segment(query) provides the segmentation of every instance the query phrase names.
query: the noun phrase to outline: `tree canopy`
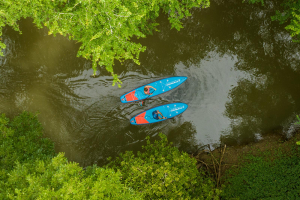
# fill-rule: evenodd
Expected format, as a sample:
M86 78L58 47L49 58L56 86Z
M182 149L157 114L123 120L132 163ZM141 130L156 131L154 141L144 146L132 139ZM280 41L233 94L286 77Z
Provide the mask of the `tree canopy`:
M0 117L0 199L98 199L141 199L140 195L133 190L122 184L120 180L121 173L110 169L91 166L85 170L74 162L68 162L63 153L55 154L53 142L46 138L43 138L43 129L35 114L24 112L10 121L3 113Z
M160 133L161 140L150 144L150 138L147 136L147 146L143 147L146 152L138 152L137 157L131 152L127 152L112 162L108 165L116 170L121 172L123 176L122 181L124 184L140 192L144 199L218 199L221 190L215 189L214 182L205 176L203 172L197 170L196 165L196 161L193 157L192 160L187 153L180 152L177 148L172 146L172 143L168 143L166 136Z
M93 61L94 74L98 65L105 66L106 70L111 73L114 79L113 85L116 83L120 84L121 82L113 71L113 66L115 58L121 62L128 59L133 59L135 63L139 64L139 54L145 50L145 47L138 43L132 41L133 38L145 38L147 34L151 34L152 32L157 30L156 18L158 17L160 12L168 13L170 24L179 31L182 27L180 20L191 15L189 10L194 7L209 7L209 0L140 0L136 1L126 0L54 0L50 1L46 0L21 0L17 1L11 0L5 0L0 2L0 37L2 34L2 28L6 25L13 27L14 30L21 32L18 25L18 21L22 18L31 17L39 29L45 26L49 29L49 34L53 34L54 36L58 33L80 43L81 45L77 55ZM0 49L7 47L0 40ZM1 56L4 53L0 52Z
M134 156L132 152L127 152L118 159L107 166L100 167L95 165L83 169L77 162L70 162L65 158L63 153L55 154L53 143L48 139L42 137L43 133L41 124L39 123L36 115L26 112L24 112L10 121L4 114L0 118L0 199L150 199L154 198L167 199L218 199L220 191L214 187L213 181L202 173L197 170L196 161L185 153L180 152L176 147L172 147L168 142L165 135L161 135L161 140L151 144L149 140L144 152Z
M17 1L9 0L0 1L0 37L2 34L2 30L5 25L11 26L15 30L21 32L18 25L18 21L22 18L32 18L37 27L41 28L45 26L49 29L48 33L53 35L60 34L78 42L81 43L77 56L81 56L92 61L92 66L95 74L98 65L105 66L106 70L113 76L113 86L116 82L120 86L121 82L113 70L114 61L117 60L123 62L128 59L132 59L135 63L139 64L139 54L147 48L136 41L135 38L144 38L154 31L158 31L156 19L162 11L166 13L171 24L171 28L182 29L182 24L180 20L191 15L190 9L194 7L199 7L204 8L210 5L209 0L140 0L136 1L124 0L99 0L95 1L87 0L21 0ZM296 0L285 0L282 5L283 9L276 12L272 19L277 20L281 23L289 23L286 27L295 41L299 42L300 28L300 2ZM247 0L248 3L260 3L264 6L264 0ZM7 46L0 39L0 49L4 49ZM1 50L0 55L4 55Z

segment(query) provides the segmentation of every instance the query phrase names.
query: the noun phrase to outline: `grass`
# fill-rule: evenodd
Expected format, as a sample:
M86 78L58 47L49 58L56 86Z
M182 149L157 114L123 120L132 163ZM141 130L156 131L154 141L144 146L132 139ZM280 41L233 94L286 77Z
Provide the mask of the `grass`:
M242 200L253 199L300 199L300 181L299 177L300 173L300 147L296 146L294 141L287 149L287 145L282 146L278 144L278 146L264 151L257 150L254 152L250 151L243 155L239 163L238 167L232 168L228 170L223 178L224 182L223 187L222 199L244 199Z

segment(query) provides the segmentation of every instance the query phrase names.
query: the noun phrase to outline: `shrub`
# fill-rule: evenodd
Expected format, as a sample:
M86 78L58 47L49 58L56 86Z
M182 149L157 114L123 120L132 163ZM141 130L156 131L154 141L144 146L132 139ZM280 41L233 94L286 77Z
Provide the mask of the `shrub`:
M44 160L52 158L55 155L53 143L48 139L41 137L43 136L42 127L38 120L36 115L27 112L23 112L23 113L16 117L11 121L3 113L0 117L0 183L0 199L2 199L7 183L5 182L8 178L8 172L13 169L16 163L32 162L37 159L44 159Z
M3 113L0 118L0 129L1 133L0 138L0 167L1 171L0 182L0 199L98 199L142 199L133 189L124 186L120 180L121 174L111 169L100 168L96 166L88 167L85 171L76 163L72 162L68 162L62 153L58 154L55 158L54 145L50 140L43 137L42 127L38 120L36 115L26 112L24 112L10 121Z
M166 136L160 133L161 140L150 144L149 137L147 139L147 146L143 147L145 151L144 153L138 152L137 157L131 152L127 152L109 164L109 166L121 172L123 176L123 183L128 186L141 193L144 199L218 199L220 191L214 188L214 182L209 178L205 177L203 172L199 172L196 167L196 160L189 157L188 154L179 152L177 148L168 143Z
M10 172L10 176L8 180L6 193L8 198L25 199L76 199L80 200L85 199L96 199L94 200L105 199L123 200L142 199L134 190L123 185L120 180L121 175L120 172L114 172L114 170L102 168L95 166L86 168L88 170L84 170L74 162L68 162L63 153L60 153L48 163L37 159L34 163L17 164L15 168Z

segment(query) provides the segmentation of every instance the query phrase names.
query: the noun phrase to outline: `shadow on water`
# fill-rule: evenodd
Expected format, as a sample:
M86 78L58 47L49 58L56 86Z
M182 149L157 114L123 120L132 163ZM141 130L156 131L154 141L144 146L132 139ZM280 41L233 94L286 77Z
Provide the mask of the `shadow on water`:
M252 77L239 79L237 86L230 91L229 96L231 100L226 103L226 110L225 115L231 119L231 124L223 133L222 141L226 143L237 144L244 144L257 141L265 135L272 133L284 134L287 138L291 136L290 129L295 121L295 115L300 112L300 84L299 80L300 74L299 58L300 47L299 43L293 43L290 37L284 30L285 25L278 25L278 22L273 22L269 19L274 15L274 10L280 9L279 5L283 2L273 1L266 1L264 7L259 6L244 8L247 10L232 9L232 12L245 13L249 9L253 12L249 14L248 19L244 19L243 22L248 28L234 30L233 26L232 29L234 38L233 42L234 46L228 48L238 56L238 61L235 65L235 69L250 72ZM235 19L242 20L242 16ZM244 18L248 18L243 14Z
M150 136L152 140L157 139L159 131L165 133L170 141L182 151L192 152L204 144L217 144L221 141L230 144L242 144L255 141L271 132L285 132L295 120L295 114L300 112L299 53L299 45L292 42L283 25L271 21L271 17L281 2L267 0L264 7L260 5L249 5L236 0L214 0L208 9L193 9L191 17L184 20L184 27L181 31L171 30L165 14L158 18L160 32L139 41L148 48L140 56L141 66L127 60L123 65L117 62L114 68L123 83L122 88L112 87L112 79L104 69L99 69L96 78L91 77L92 71L90 62L75 56L80 45L61 36L48 36L46 29L37 30L30 20L21 20L20 27L24 34L20 35L9 28L5 29L3 39L7 46L4 57L0 58L0 98L1 102L0 111L12 116L23 110L40 111L39 118L45 128L45 134L56 143L56 151L63 151L70 160L79 162L83 166L94 164L103 165L108 157L114 157L125 150L139 151L145 143L146 136ZM136 103L121 104L119 98L122 94L144 84L169 76L187 76L188 80L184 84L172 91L147 100L145 108ZM190 106L182 115L160 123L143 126L133 126L128 122L131 117L146 109L163 104L182 101Z

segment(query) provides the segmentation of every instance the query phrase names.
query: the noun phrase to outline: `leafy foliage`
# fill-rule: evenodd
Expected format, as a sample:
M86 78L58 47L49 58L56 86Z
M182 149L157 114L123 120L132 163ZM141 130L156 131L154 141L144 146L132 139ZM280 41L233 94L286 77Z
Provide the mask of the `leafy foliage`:
M0 138L0 165L1 169L0 180L0 199L70 199L141 199L139 195L133 190L124 186L120 181L121 174L119 172L115 173L113 169L106 169L95 166L89 167L85 170L76 163L72 162L68 162L66 158L61 153L55 157L54 146L50 140L42 137L42 127L38 120L36 115L26 112L22 113L11 121L3 114L0 118L0 129L1 133Z
M77 55L93 61L93 68L95 74L97 63L101 66L106 66L106 70L111 73L114 79L114 83L121 83L116 74L113 73L113 68L114 58L122 62L128 59L132 59L138 64L139 53L146 49L142 45L131 40L133 37L142 38L156 30L157 24L154 20L158 17L161 10L168 14L171 25L178 30L182 29L181 19L191 15L189 10L194 7L209 7L209 0L144 0L133 1L129 0L54 0L50 1L46 0L21 0L17 1L11 0L0 1L0 37L2 33L2 29L6 24L12 27L19 32L18 21L21 17L25 18L29 17L33 18L35 24L41 29L43 25L49 28L49 34L60 34L82 43ZM0 49L5 48L5 44L0 42Z
M23 163L24 162L31 162L37 159L41 159L45 160L50 158L54 156L54 148L53 144L49 139L43 138L42 127L37 118L37 115L32 114L27 112L24 112L11 121L3 114L1 115L0 120L0 160L0 193L2 193L1 190L2 186L5 185L5 181L1 181L8 178L6 173L13 169L15 162Z
M113 169L107 169L96 167L98 166L88 167L85 171L76 163L72 162L68 162L62 153L60 153L48 163L37 159L34 163L17 164L14 170L10 172L10 177L7 185L15 190L7 190L8 198L27 199L93 199L141 199L137 193L133 190L124 186L120 181L121 174L119 172L115 173Z
M53 143L49 140L42 137L42 129L41 124L37 121L37 116L27 112L24 112L11 121L3 114L0 119L1 140L0 151L1 155L0 199L148 199L152 198L169 199L218 199L220 191L214 188L213 182L196 169L196 160L192 159L185 153L180 153L178 149L169 145L166 136L160 135L162 140L151 144L148 137L147 146L144 147L145 153L139 153L136 158L131 152L127 152L115 161L109 164L110 168L101 168L94 165L84 169L74 162L68 162L62 152L55 156Z
M279 24L288 23L290 24L285 27L285 29L289 31L291 35L294 39L294 42L300 42L300 1L296 0L285 0L283 4L282 2L283 9L282 11L278 11L277 9L276 13L272 18L272 20L277 20L281 23ZM256 3L260 2L263 6L264 2L264 0L248 0L249 3Z
M273 21L277 20L281 23L279 24L288 23L290 24L286 26L285 29L289 31L291 35L294 39L294 42L300 42L300 1L296 0L285 0L283 4L282 2L283 10L281 11L277 10L275 15L272 18ZM252 4L261 2L260 3L263 5L264 5L264 0L248 0L248 2Z
M289 31L291 35L291 36L295 38L294 41L296 42L300 42L300 1L296 0L285 0L285 1L282 5L284 9L282 12L278 11L276 11L276 15L272 17L272 20L277 20L282 24L288 22L289 22L289 25L284 28Z
M0 116L0 129L2 134L0 136L0 140L2 144L0 147L0 155L1 159L0 162L0 166L7 169L11 169L15 161L21 162L30 161L37 159L44 159L51 158L54 154L54 147L52 142L48 139L43 137L42 127L35 114L24 112L15 118L11 123L4 113Z
M244 158L245 164L237 170L234 170L228 173L228 177L226 180L226 186L221 196L225 199L237 198L244 199L296 199L299 197L300 193L299 176L300 170L299 149L295 147L292 151L292 155L283 154L280 150L277 153L277 159L271 160L272 156L268 152L258 156L249 155Z
M122 180L124 184L142 193L144 199L217 199L220 192L218 189L214 189L214 184L209 178L205 178L203 172L199 172L196 167L196 160L192 159L185 153L180 153L178 149L169 145L165 135L160 134L161 140L151 144L148 136L147 141L147 146L143 147L145 151L144 153L138 152L137 157L131 152L127 152L108 165L109 166L121 172L123 176Z
M264 5L264 0L248 0L248 3L253 4L257 3L261 3L261 5ZM246 0L244 0L244 1L245 1Z

